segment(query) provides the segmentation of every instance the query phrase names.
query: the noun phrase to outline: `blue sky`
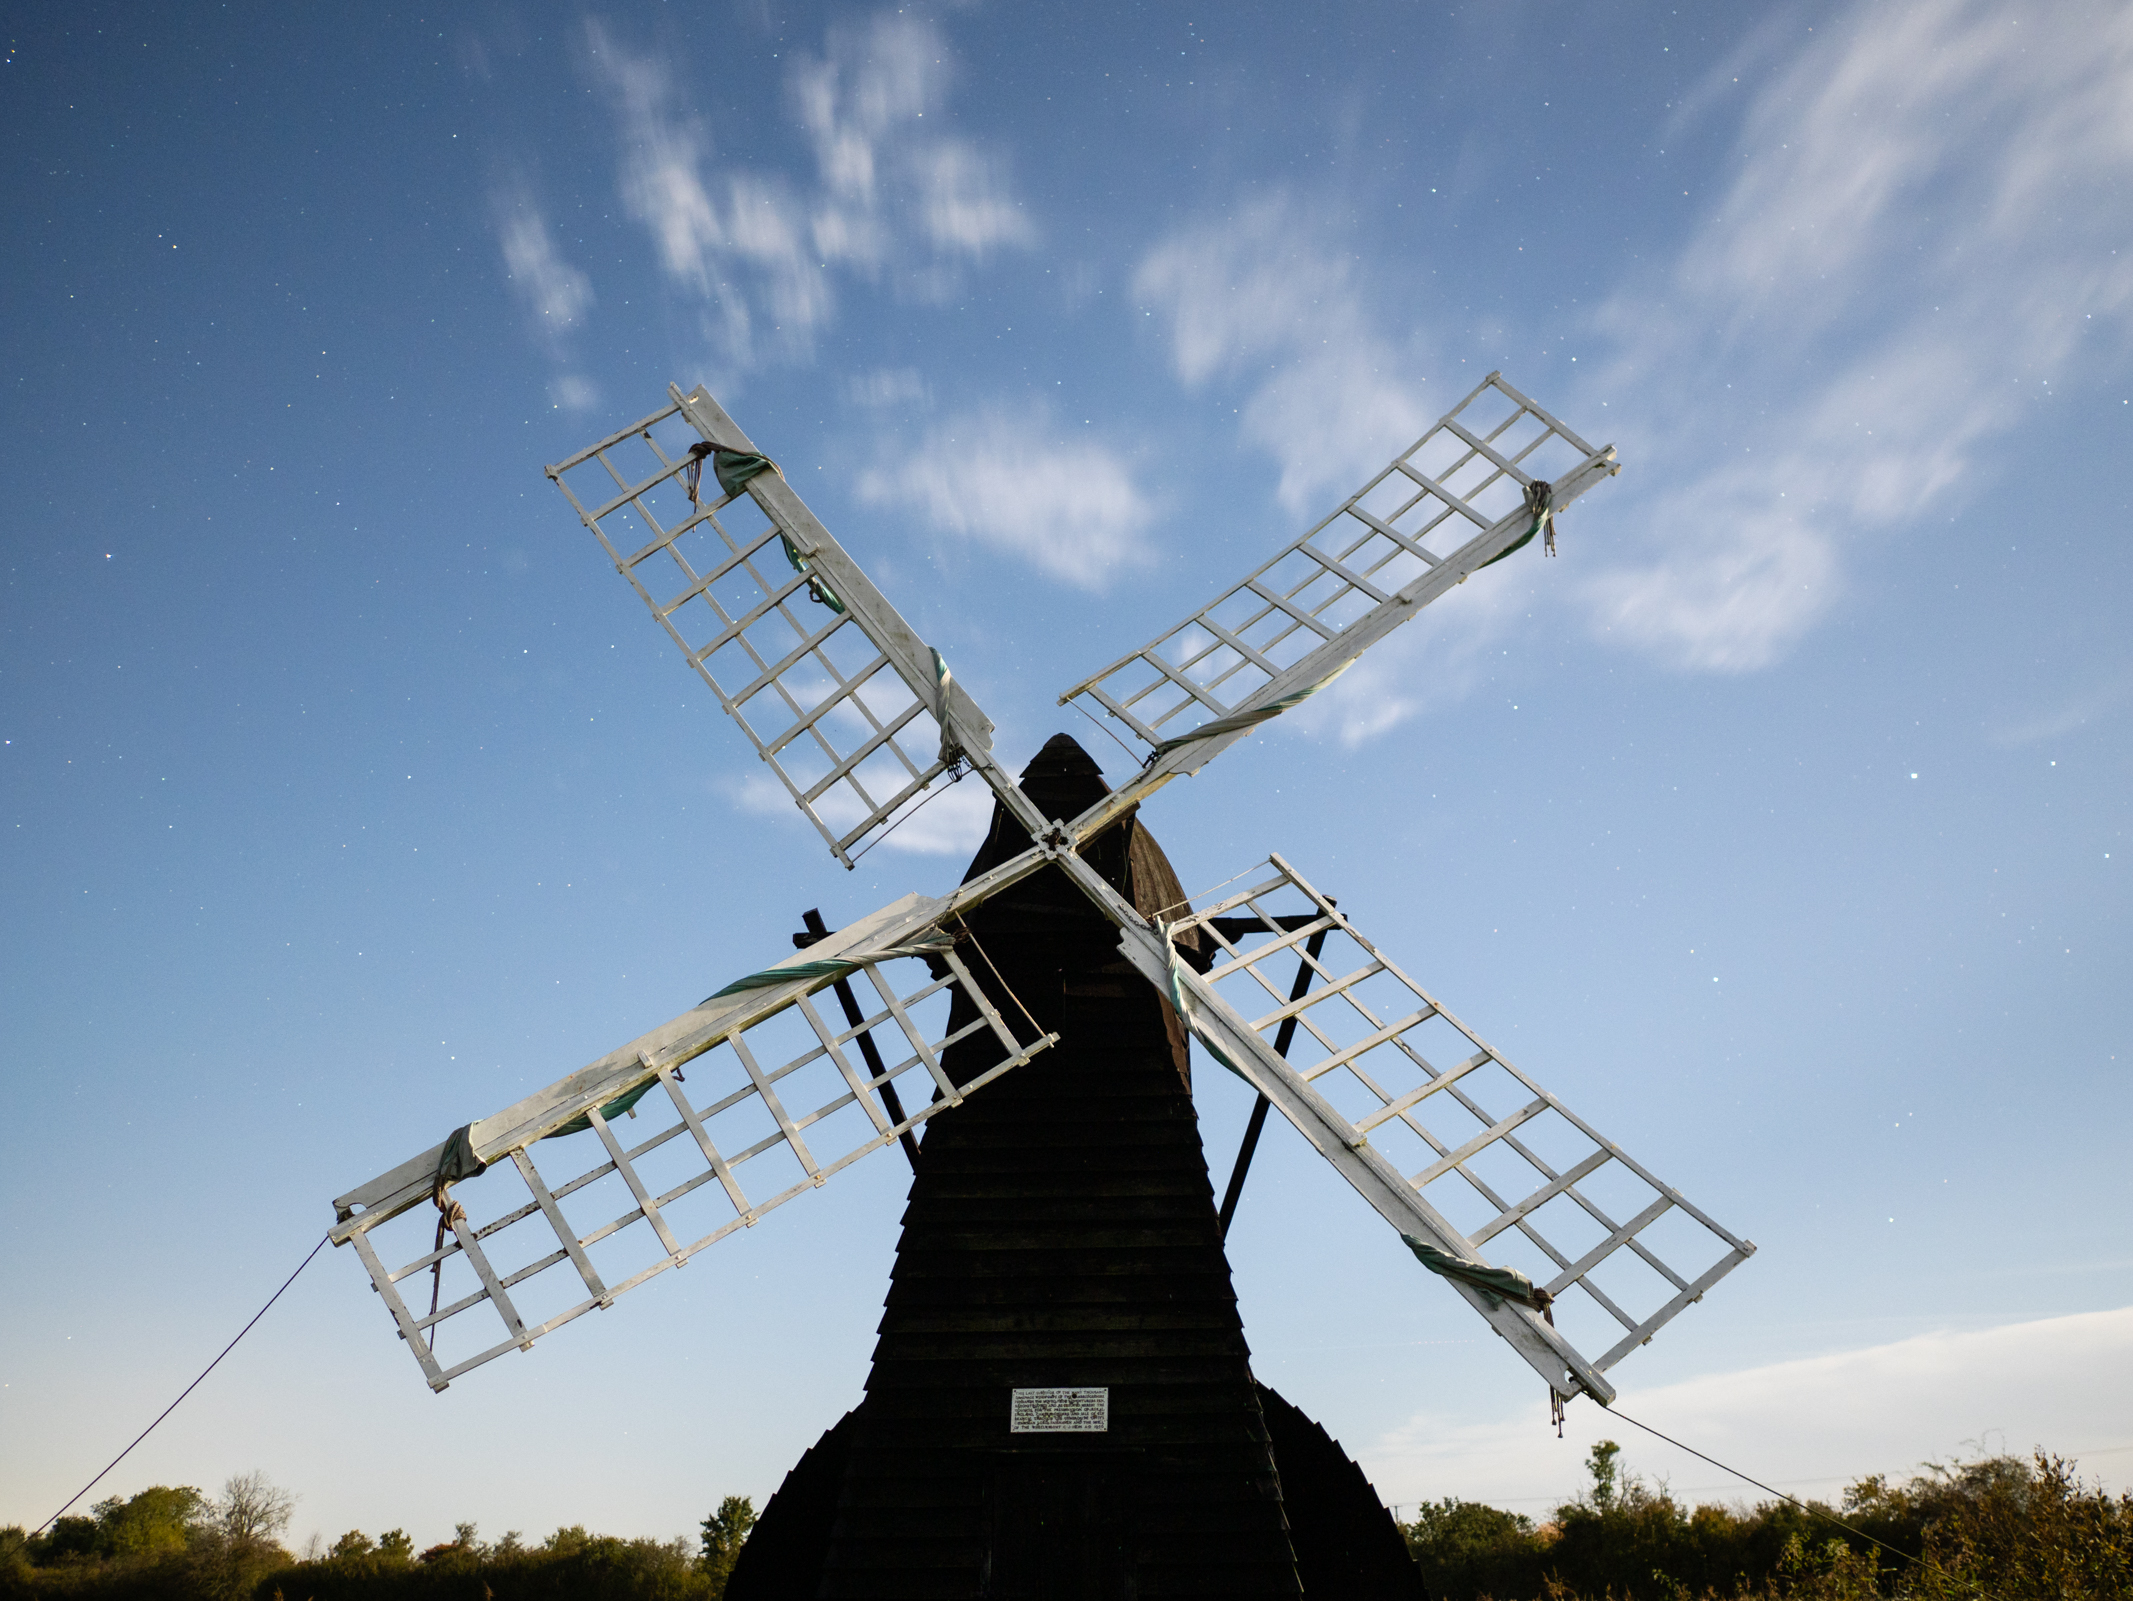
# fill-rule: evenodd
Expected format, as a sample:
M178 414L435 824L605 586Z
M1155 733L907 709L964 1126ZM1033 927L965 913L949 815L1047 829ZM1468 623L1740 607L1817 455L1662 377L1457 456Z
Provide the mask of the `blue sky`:
M1616 1374L1624 1409L1766 1477L1815 1491L1979 1442L2070 1451L2112 1483L2133 1463L2133 1262L2125 1170L2132 574L2122 464L2133 457L2133 17L2109 5L1809 4L1738 13L1649 5L787 8L483 6L440 16L87 6L12 21L6 72L4 788L0 1055L16 1109L0 1136L0 1520L37 1524L191 1379L318 1238L332 1196L620 1043L780 951L811 905L835 924L959 873L983 807L944 803L847 874L782 798L541 476L541 467L704 381L970 686L1016 761L1068 722L1057 693L1185 614L1336 503L1495 367L1626 465L1564 516L1560 559L1507 561L1377 649L1333 690L1152 803L1147 817L1194 888L1279 850L1518 1064L1762 1250ZM758 1497L859 1394L894 1242L903 1173L881 1156L615 1308L430 1396L346 1253L329 1253L107 1488L265 1472L302 1493L296 1535L383 1526L681 1533L728 1492ZM1257 1370L1333 1429L1396 1503L1456 1493L1539 1507L1601 1432L1688 1492L1739 1491L1581 1404L1557 1442L1534 1381L1293 1135L1276 1129L1248 1188L1231 1249ZM1225 1172L1247 1106L1202 1074L1209 1161Z

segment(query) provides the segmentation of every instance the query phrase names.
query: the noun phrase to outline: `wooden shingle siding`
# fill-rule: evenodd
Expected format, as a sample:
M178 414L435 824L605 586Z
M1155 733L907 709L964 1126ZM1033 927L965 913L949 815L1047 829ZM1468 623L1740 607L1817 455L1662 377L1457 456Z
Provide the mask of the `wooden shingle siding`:
M971 965L1013 1019L1026 1007L1062 1044L928 1127L818 1593L836 1597L1301 1595L1190 1096L1159 997L1119 962L1115 933L1063 876L1047 872L986 905L969 922L986 958ZM1010 1434L1010 1394L1016 1387L1106 1387L1110 1427L1104 1434ZM1024 790L1053 816L1072 816L1104 792L1093 764L1069 741L1054 741L1024 777ZM1123 893L1152 850L1129 817L1088 854ZM971 870L1022 843L999 826ZM1087 1549L1071 1561L1059 1554L1075 1538Z

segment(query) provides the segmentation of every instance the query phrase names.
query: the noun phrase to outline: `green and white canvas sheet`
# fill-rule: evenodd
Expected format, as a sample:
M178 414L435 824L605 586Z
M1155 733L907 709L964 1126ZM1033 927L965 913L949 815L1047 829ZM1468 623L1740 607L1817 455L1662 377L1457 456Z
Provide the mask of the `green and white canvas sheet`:
M334 1243L354 1245L432 1388L603 1306L831 1177L1056 1043L1022 1023L1019 1033L991 1004L940 924L964 902L910 895L715 996L532 1096L466 1127L464 1147L479 1164L514 1167L519 1183L485 1172L451 1184L444 1244L434 1244L440 1209L434 1202L441 1166L450 1177L453 1141L446 1141L335 1200ZM972 1037L990 1040L989 1065L959 1086L941 1068L945 1050ZM863 1001L858 1025L815 1004L815 993L848 975ZM957 989L975 1002L977 1019L951 1032L948 1008ZM873 1076L854 1041L870 1030L885 1068ZM896 1082L907 1113L890 1116L880 1091ZM441 1264L434 1309L404 1286L430 1287Z

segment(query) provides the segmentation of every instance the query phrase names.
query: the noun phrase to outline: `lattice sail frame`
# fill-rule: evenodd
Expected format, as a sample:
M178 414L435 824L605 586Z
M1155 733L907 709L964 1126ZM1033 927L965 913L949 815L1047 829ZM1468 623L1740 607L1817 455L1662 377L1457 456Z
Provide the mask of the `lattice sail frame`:
M1351 1154L1376 1156L1414 1200L1423 1240L1457 1257L1518 1269L1556 1298L1553 1328L1513 1305L1482 1309L1502 1329L1507 1316L1552 1347L1576 1384L1606 1401L1614 1393L1600 1376L1755 1251L1739 1239L1541 1088L1382 954L1329 899L1277 854L1270 875L1168 927L1170 935L1200 927L1218 950L1213 968L1195 986L1209 1003L1187 1006L1188 1020L1217 1053L1248 1068L1268 1066L1270 1048L1254 1064L1235 1050L1238 1027L1268 1046L1293 1017L1288 1059L1274 1064L1315 1106L1278 1103L1309 1139L1329 1131ZM1232 940L1215 923L1241 915L1259 919L1264 932ZM1289 989L1299 959L1313 970L1312 988L1292 1002ZM1226 1014L1230 1037L1205 1026L1218 1007ZM1587 1360L1578 1348L1605 1340L1603 1355ZM1314 934L1326 936L1320 956L1307 952Z
M1331 516L1199 613L1060 698L1091 699L1154 748L1146 768L1096 808L1064 825L1040 817L990 753L991 723L776 472L754 478L741 495L689 505L679 479L694 441L754 453L754 445L702 388L549 470L586 525L847 867L850 845L895 819L960 759L980 774L1034 842L1030 851L935 903L911 896L805 954L856 951L884 1006L857 1026L834 1030L805 999L828 978L699 1008L467 1132L483 1160L511 1157L532 1199L389 1271L369 1237L430 1197L440 1146L337 1201L336 1243L354 1243L434 1387L649 1280L1048 1047L1051 1035L1023 1047L949 952L950 975L899 1000L871 952L919 935L1046 864L1062 868L1120 927L1120 951L1178 1004L1200 1042L1266 1095L1389 1223L1448 1254L1482 1262L1484 1245L1559 1294L1566 1322L1586 1313L1628 1330L1595 1362L1531 1310L1447 1280L1562 1395L1614 1396L1603 1372L1753 1251L1563 1108L1416 987L1277 855L1274 877L1187 920L1202 923L1245 906L1262 919L1284 894L1312 909L1294 930L1218 942L1224 958L1205 980L1183 968L1171 943L1078 856L1079 846L1177 773L1196 771L1257 721L1312 692L1423 606L1532 535L1527 486L1547 471L1558 510L1617 469L1612 446L1597 451L1493 373L1426 435ZM970 993L1004 1055L959 1092L941 1083L939 1049L908 1003L944 1004L950 983ZM597 1132L608 1159L551 1190L532 1164L530 1145L576 1116ZM1366 960L1345 970L1336 954L1311 964L1327 985L1292 1006L1259 966L1295 960L1315 931L1355 944ZM429 1353L423 1337L486 1301L502 1320L506 1338L455 1362ZM626 1149L600 1108L661 1085L681 1121ZM682 1049L733 1055L748 1082L693 1105L678 1088ZM586 1293L540 1322L521 1314L509 1292L569 1263ZM892 1020L913 1054L877 1079L856 1075L844 1044ZM944 1098L893 1124L875 1100L883 1082L923 1066ZM395 1286L434 1268L473 1279L431 1316L415 1317ZM499 1275L490 1242L540 1217L560 1246ZM734 1214L685 1247L665 1214L696 1194L723 1195ZM797 1163L801 1179L751 1204L732 1170L780 1151ZM726 1157L699 1126L747 1105L777 1129ZM791 1119L772 1085L813 1066L842 1079L814 1111ZM580 1232L559 1202L605 1185L630 1192L621 1215ZM767 1073L738 1046L780 1016L808 1034ZM601 1275L591 1253L618 1239L655 1237L659 1248L629 1276ZM1661 1235L1673 1223L1718 1240L1723 1254L1700 1273ZM662 1190L640 1170L663 1152L702 1152L701 1170ZM841 1116L867 1125L826 1163L803 1135ZM1416 1036L1447 1028L1474 1051L1439 1070ZM1227 997L1249 978L1280 1004L1253 1023ZM1502 1119L1485 1110L1487 1075L1498 1074L1520 1106ZM1297 1068L1269 1042L1289 1017L1306 1043ZM1390 1159L1403 1139L1429 1154L1412 1173ZM1602 1190L1620 1175L1647 1188L1626 1204ZM1553 1125L1586 1143L1564 1155L1542 1142ZM1625 1262L1646 1276L1645 1297L1614 1281ZM1494 1171L1496 1162L1523 1163L1530 1190ZM1398 988L1394 1004L1358 999L1370 986ZM650 543L611 538L634 519ZM1475 1125L1444 1133L1444 1107ZM1180 738L1182 712L1211 714ZM612 458L639 450L633 471Z
M738 495L722 496L706 462L700 504L691 501L683 476L697 440L751 454L756 448L705 389L687 395L670 385L671 404L547 470L603 549L844 865L852 867L851 846L907 808L962 760L989 754L992 728L947 670L774 470L752 478Z
M1240 729L1166 750L1164 743L1226 718L1301 698L1327 683L1373 643L1533 532L1526 491L1536 479L1551 483L1551 507L1560 510L1619 468L1612 445L1596 449L1493 371L1448 413L1337 509L1202 609L1059 696L1121 725L1155 757L1145 775L1121 790L1121 804L1133 804L1177 772L1194 772L1244 733Z
M508 1350L519 1349L688 1259L917 1127L1055 1043L1055 1034L1022 1041L971 978L953 942L937 933L948 903L912 895L777 965L854 964L840 974L815 973L713 999L466 1132L478 1160L515 1167L518 1186L463 1180L449 1191L473 1217L454 1218L442 1248L435 1248L434 1180L447 1147L440 1145L335 1201L334 1244L353 1244L433 1391ZM810 996L845 975L867 980L874 994L858 1024L825 1015ZM944 1050L972 1036L990 1037L998 1057L959 1085L942 1070ZM882 1105L881 1088L908 1073L924 1085L915 1109L897 1120ZM621 1118L662 1106L674 1119L642 1140L624 1144ZM885 1052L884 1072L874 1077L853 1043L870 1031L884 1041L901 1037L905 1053ZM436 1306L429 1313L409 1305L399 1286L442 1270ZM456 1321L486 1303L502 1326L493 1344ZM958 990L976 1005L976 1019L950 1033L948 1001ZM598 1141L539 1147L575 1120ZM535 1165L537 1145L550 1166L582 1169L555 1183ZM441 1353L431 1347L446 1326L451 1338ZM380 1242L402 1261L389 1267ZM772 1162L783 1170L759 1183Z

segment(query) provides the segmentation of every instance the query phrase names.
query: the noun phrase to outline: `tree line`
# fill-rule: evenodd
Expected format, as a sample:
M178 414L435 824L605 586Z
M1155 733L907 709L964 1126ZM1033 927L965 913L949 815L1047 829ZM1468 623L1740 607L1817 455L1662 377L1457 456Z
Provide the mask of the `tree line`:
M2133 1497L2084 1484L2067 1461L2040 1451L2028 1460L2002 1455L1928 1468L1900 1482L1878 1475L1855 1481L1836 1504L1687 1505L1623 1469L1617 1444L1602 1440L1587 1458L1588 1485L1543 1521L1455 1497L1426 1505L1403 1528L1431 1601L1970 1601L2133 1601ZM463 1522L452 1539L417 1551L405 1530L351 1531L298 1557L281 1546L296 1498L257 1473L232 1478L213 1498L192 1487L153 1486L127 1498L110 1498L36 1536L0 1527L0 1601L567 1601L717 1601L756 1517L750 1498L730 1495L702 1522L696 1540L622 1539L567 1525L536 1544L511 1531L491 1543Z
M2000 1454L1926 1469L1899 1483L1879 1474L1855 1481L1836 1505L1770 1500L1753 1506L1687 1505L1622 1469L1616 1442L1601 1441L1587 1459L1587 1489L1542 1521L1454 1497L1423 1506L1404 1530L1432 1601L1856 1601L2004 1598L2012 1601L2133 1601L2133 1497L2082 1484L2069 1462L2040 1451L2028 1460Z
M375 1537L355 1529L298 1557L280 1543L294 1510L296 1496L255 1473L232 1478L215 1498L192 1487L153 1486L129 1498L100 1501L86 1516L61 1517L47 1532L32 1536L19 1526L0 1528L0 1601L432 1601L717 1601L756 1516L750 1497L729 1495L701 1524L697 1540L622 1539L567 1525L536 1543L511 1530L493 1543L481 1540L474 1523L457 1524L454 1539L418 1550L404 1529L388 1529Z

